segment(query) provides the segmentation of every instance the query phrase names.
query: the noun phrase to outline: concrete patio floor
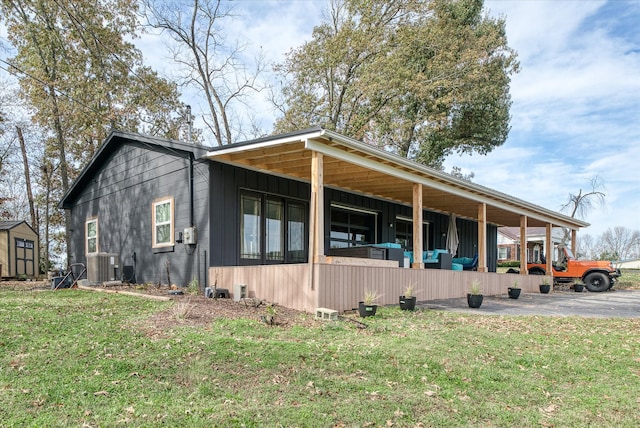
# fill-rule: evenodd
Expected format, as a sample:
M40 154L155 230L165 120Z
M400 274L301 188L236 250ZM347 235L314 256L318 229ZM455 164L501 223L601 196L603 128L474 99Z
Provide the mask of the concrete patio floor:
M507 294L494 296L484 296L483 303L479 309L469 309L465 298L449 299L418 302L417 306L421 308L488 315L529 315L552 316L578 316L594 318L640 318L640 290L615 290L599 293L584 292L578 293L571 290L555 291L549 294L533 293L521 293L519 299L510 299Z

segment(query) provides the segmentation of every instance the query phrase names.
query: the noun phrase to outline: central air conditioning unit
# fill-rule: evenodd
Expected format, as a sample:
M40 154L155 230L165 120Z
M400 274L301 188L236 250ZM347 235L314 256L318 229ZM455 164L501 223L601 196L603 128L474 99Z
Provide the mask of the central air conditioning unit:
M109 281L114 281L118 279L119 259L118 254L112 253L96 253L87 255L87 278L90 283L101 283Z

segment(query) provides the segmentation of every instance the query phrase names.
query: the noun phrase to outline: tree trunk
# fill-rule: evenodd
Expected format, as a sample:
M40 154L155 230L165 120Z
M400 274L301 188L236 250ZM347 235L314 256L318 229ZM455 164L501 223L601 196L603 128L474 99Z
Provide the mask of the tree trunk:
M31 221L31 224L35 231L39 234L39 227L38 220L36 216L33 196L31 187L31 183L28 160L26 149L26 146L22 130L19 126L16 126L16 129L20 145L23 158L23 162L25 175L26 188L29 205Z
M68 166L66 159L66 148L63 128L61 118L61 114L58 105L58 101L54 87L49 87L49 95L52 101L53 113L53 122L56 135L59 164L63 194L66 194L69 188ZM71 237L69 232L71 228L71 215L70 210L65 209L64 213L65 227L66 255L66 262L67 266L72 263L71 256Z

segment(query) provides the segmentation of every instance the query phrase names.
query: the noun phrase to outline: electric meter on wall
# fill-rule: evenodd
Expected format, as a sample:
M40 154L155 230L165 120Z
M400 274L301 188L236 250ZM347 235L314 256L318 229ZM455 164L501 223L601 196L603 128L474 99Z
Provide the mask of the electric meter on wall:
M184 244L196 244L197 242L197 232L195 227L189 227L184 229L183 234L183 240Z

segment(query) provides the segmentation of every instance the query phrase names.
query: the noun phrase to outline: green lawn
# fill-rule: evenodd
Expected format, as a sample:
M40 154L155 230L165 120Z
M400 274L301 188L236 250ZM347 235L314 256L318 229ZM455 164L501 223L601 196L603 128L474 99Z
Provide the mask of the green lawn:
M625 289L640 289L640 270L636 269L622 269L621 272L621 276L617 284L616 283L616 288Z
M359 329L349 322L319 323L313 327L274 328L254 320L219 320L204 328L181 327L164 331L162 337L147 337L141 328L142 320L172 304L125 296L69 290L37 292L0 290L0 425L5 426L288 426L314 427L371 426L514 426L575 427L593 426L640 427L640 319L607 319L469 316L428 310L406 314L395 308L379 308L377 317L365 320L369 328Z

